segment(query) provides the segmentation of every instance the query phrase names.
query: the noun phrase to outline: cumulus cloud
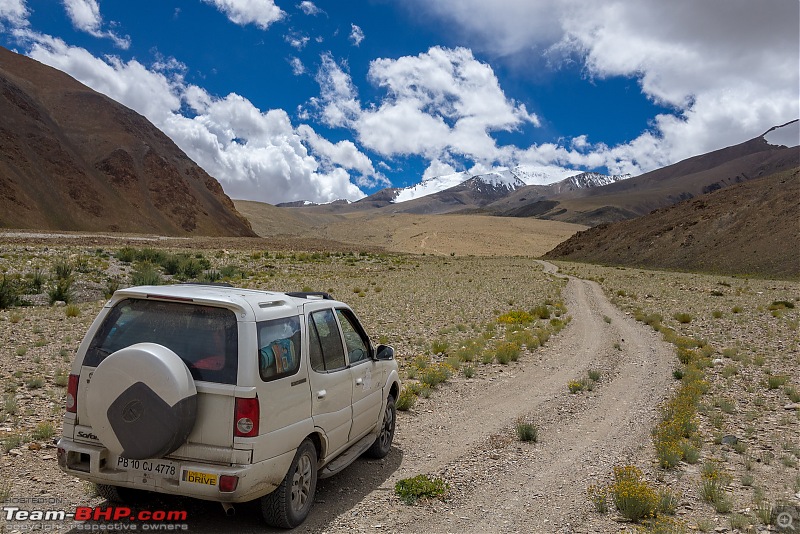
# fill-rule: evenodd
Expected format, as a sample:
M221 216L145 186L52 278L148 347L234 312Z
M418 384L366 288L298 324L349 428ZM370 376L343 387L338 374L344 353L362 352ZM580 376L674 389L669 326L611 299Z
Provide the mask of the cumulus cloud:
M307 0L300 2L297 7L305 14L311 16L315 16L323 12L322 10L312 2Z
M303 75L306 71L305 67L301 60L297 57L291 57L289 60L290 66L291 64L293 75L298 76Z
M491 67L476 60L469 49L433 47L425 53L393 59L376 59L369 65L369 80L387 93L377 105L363 107L356 97L355 89L348 73L337 64L330 55L325 55L317 79L321 87L321 119L330 126L345 126L354 130L364 146L386 156L401 155L422 155L429 159L444 158L451 154L464 155L476 161L490 162L505 160L510 154L508 149L498 147L489 132L514 130L526 122L538 124L538 118L504 94Z
M256 25L259 29L266 30L273 23L281 19L285 16L285 12L275 5L274 0L201 0L204 2L214 6L221 12L225 14L231 22L241 26L252 24Z
M103 22L99 5L96 0L63 0L64 7L74 27L95 37L102 38L110 38L119 48L127 50L130 46L130 39L128 36L122 37L109 30L105 31L102 30Z
M322 202L343 198L355 200L365 195L351 180L349 169L358 173L358 183L370 184L380 182L382 178L373 168L369 158L348 141L333 144L322 139L309 128L294 128L287 113L279 109L261 111L245 98L234 93L220 99L199 87L184 83L180 62L160 59L155 63L159 68L148 67L136 60L124 61L114 57L97 58L83 48L68 45L59 39L29 32L22 36L31 42L30 57L69 73L78 80L144 115L167 135L198 164L221 182L226 192L234 198L250 199L273 203L305 199ZM180 113L184 103L194 112L191 117ZM309 153L308 146L312 147L317 157Z
M309 41L309 37L299 32L291 31L285 35L284 39L289 45L298 50L302 50L306 46Z
M800 115L797 92L800 85L797 19L800 15L800 5L794 0L779 0L765 4L743 0L674 1L568 0L561 2L542 0L435 0L430 2L418 0L413 5L454 24L468 41L490 54L524 56L537 65L565 60L580 62L587 76L599 78L618 76L638 78L643 93L657 103L672 107L675 111L654 117L651 129L619 147L583 146L581 151L565 150L558 155L569 160L586 160L590 156L582 153L587 149L615 171L627 170L636 173L749 139Z
M18 27L27 26L28 22L27 19L30 14L25 4L24 0L5 0L0 3L0 23L5 21L13 27ZM0 29L2 29L2 24L0 24Z
M349 37L351 42L355 46L359 46L364 39L365 39L365 35L362 29L358 26L354 24L351 24L351 32Z

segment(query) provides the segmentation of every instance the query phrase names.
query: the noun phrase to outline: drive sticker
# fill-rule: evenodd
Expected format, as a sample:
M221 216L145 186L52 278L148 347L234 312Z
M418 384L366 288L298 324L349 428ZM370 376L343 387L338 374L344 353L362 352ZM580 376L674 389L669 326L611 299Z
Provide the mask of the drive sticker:
M217 475L187 470L182 472L182 481L200 484L215 486L217 485Z

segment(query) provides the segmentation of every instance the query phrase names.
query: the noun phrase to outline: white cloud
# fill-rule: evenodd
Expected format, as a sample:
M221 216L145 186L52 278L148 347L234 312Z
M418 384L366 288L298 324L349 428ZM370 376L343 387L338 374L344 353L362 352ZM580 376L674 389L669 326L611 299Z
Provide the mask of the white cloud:
M6 21L14 27L19 27L26 26L28 23L27 19L30 14L25 4L24 0L5 0L0 3L0 23ZM0 25L0 29L2 29L2 25Z
M321 88L321 94L320 99L312 99L311 104L321 109L321 119L327 126L339 127L352 125L361 113L361 105L357 98L357 90L351 79L350 75L334 60L330 53L321 55L321 65L315 77Z
M359 141L366 147L385 155L422 155L430 159L445 157L449 154L463 155L477 161L489 162L508 159L509 149L498 147L489 132L514 130L527 121L538 125L538 117L527 112L525 106L506 98L490 66L476 60L468 49L433 47L425 53L393 59L376 59L370 65L369 78L374 85L387 91L385 97L376 105L362 108L349 75L329 55L325 55L317 79L321 87L321 119L330 126L346 126L356 131Z
M351 141L345 140L333 143L320 136L309 126L304 124L297 127L297 132L315 154L319 156L328 166L340 166L345 169L356 171L359 175L356 180L358 185L364 187L373 187L379 185L390 186L390 182L383 176L376 172L371 160L356 147Z
M292 71L295 76L299 76L305 73L306 69L304 65L301 60L297 57L292 57L288 60L292 68Z
M525 57L529 64L542 65L547 61L576 60L581 63L587 76L599 78L621 76L638 78L643 93L656 102L675 108L675 113L655 116L652 128L631 141L617 147L582 145L581 152L589 149L594 160L600 155L613 170L626 170L636 173L753 138L773 126L800 116L797 88L800 84L798 43L800 8L797 0L777 0L765 3L742 0L677 0L666 3L660 0L629 2L621 0L498 0L490 3L482 0L416 0L414 6L453 23L469 43L492 54ZM565 150L558 155L569 160L586 160L590 156Z
M431 178L453 174L457 172L455 168L450 163L443 162L438 159L433 159L423 173L422 179L426 180Z
M359 46L364 39L365 39L365 35L362 29L358 26L354 24L351 24L351 32L349 37L351 41L354 46Z
M307 0L300 2L297 7L305 14L311 16L315 16L323 12L322 10L312 2Z
M267 29L269 25L283 18L286 14L271 0L201 0L204 2L215 6L218 10L226 15L231 22L241 26L252 24L263 30Z
M284 40L291 46L298 50L302 50L310 40L308 36L304 35L301 33L295 31L291 31L284 36Z
M95 37L102 38L110 38L119 48L127 50L130 46L130 39L128 36L122 37L111 31L102 31L103 22L99 5L96 0L62 0L68 16L76 29L83 31Z
M30 57L69 73L80 81L144 115L167 135L198 164L221 182L226 193L233 197L274 203L305 199L322 203L342 198L355 200L365 195L352 181L348 169L358 172L357 181L371 184L381 182L382 176L375 172L369 159L348 141L329 143L307 128L294 128L286 112L279 109L261 111L245 98L233 93L223 98L216 97L199 87L184 83L179 62L158 60L157 64L176 68L158 71L133 60L126 62L114 57L98 58L81 48L67 45L59 39L28 32L20 36L31 42ZM180 114L183 103L189 105L194 113L191 118ZM309 153L307 146L311 146L320 159Z

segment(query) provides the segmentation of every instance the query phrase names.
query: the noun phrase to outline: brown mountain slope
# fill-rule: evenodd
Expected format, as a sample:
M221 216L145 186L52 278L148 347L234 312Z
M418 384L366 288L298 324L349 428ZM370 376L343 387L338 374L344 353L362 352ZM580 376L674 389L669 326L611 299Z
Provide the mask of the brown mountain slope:
M218 182L195 164L167 137L141 115L90 89L62 72L0 47L0 227L84 231L117 231L171 235L255 236L247 220L238 213Z
M768 144L762 136L743 143L698 156L625 180L601 187L574 190L544 199L528 188L521 188L502 200L487 206L488 210L497 215L518 216L532 216L593 226L598 224L628 219L728 186L796 167L800 162L800 150L796 147L790 148ZM792 127L797 127L796 121Z
M578 233L546 254L545 258L585 261L609 264L740 274L756 274L777 277L800 277L800 167L700 196L631 220L602 225Z

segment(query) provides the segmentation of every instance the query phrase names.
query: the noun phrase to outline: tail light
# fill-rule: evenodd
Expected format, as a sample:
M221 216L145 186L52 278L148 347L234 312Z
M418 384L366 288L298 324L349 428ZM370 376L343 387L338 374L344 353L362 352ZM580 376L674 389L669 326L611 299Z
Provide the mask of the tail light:
M68 378L68 384L65 405L66 411L72 413L76 413L77 406L79 375L74 374L70 374Z
M258 435L259 431L259 423L260 411L258 397L254 398L235 398L234 428L234 437L254 437Z
M238 483L239 477L236 475L221 475L219 478L219 492L232 492L236 490Z

